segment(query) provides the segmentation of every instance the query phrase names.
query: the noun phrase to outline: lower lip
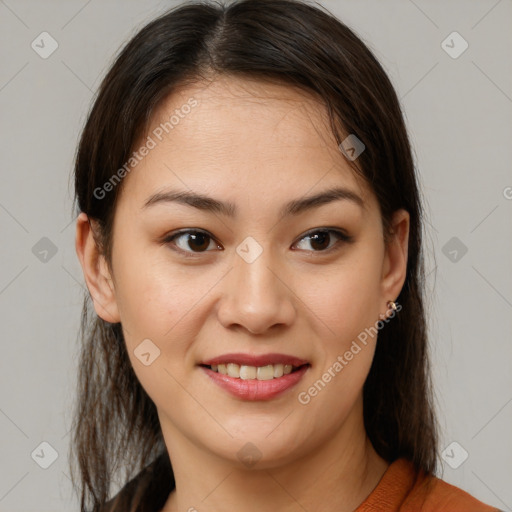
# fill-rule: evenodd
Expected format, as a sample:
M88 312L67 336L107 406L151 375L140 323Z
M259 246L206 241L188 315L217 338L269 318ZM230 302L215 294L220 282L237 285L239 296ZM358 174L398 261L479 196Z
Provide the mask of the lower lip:
M278 378L274 378L271 380L262 380L252 379L246 380L238 378L234 378L214 371L201 365L201 369L205 371L206 375L222 388L234 396L248 401L269 400L283 393L298 383L309 368L308 364L293 372Z

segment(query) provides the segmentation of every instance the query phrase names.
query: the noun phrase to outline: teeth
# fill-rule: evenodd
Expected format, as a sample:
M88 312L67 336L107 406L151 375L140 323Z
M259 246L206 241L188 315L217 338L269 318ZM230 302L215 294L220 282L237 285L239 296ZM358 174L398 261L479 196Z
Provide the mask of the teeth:
M239 378L240 376L240 366L237 364L231 363L226 364L227 370L227 375L234 378Z
M268 365L266 366L257 368L257 372L256 376L258 380L270 380L274 378L274 369L273 365Z
M278 378L291 373L293 369L293 366L288 364L284 365L282 364L268 365L260 367L241 365L234 363L228 363L226 364L211 365L212 370L224 375L227 375L233 378L239 378L245 380L270 380L274 378Z
M256 379L257 373L257 368L253 366L240 365L240 372L239 377L244 380L255 379Z
M274 371L273 377L276 378L280 377L284 374L283 369L284 365L282 364L277 364L272 366Z

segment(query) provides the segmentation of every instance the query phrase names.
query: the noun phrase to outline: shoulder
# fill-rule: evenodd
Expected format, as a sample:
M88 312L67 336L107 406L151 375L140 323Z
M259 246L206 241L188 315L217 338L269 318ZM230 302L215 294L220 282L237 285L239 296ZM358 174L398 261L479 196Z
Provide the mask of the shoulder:
M416 477L413 485L407 496L402 508L399 508L400 512L415 512L419 510L423 512L456 512L460 511L471 512L500 512L497 508L487 505L462 489L451 484L435 476L425 474L421 471ZM411 470L413 465L409 462Z
M485 504L458 487L452 485L433 475L428 475L422 471L416 471L412 463L403 457L391 463L375 488L361 505L354 512L502 512L497 509Z
M166 452L157 457L154 461L139 472L135 477L125 484L117 494L100 508L98 512L124 512L133 510L135 512L157 512L163 507L169 494L175 486L174 478L168 455Z

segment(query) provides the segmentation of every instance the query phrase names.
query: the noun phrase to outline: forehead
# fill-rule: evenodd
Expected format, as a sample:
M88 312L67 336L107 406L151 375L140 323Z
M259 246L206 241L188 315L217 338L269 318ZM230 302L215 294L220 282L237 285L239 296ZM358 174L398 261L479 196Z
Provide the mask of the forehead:
M210 82L197 83L186 88L181 88L168 97L157 110L150 124L150 129L163 124L181 110L188 110L186 106L191 100L198 103L190 112L172 121L177 122L169 133L169 146L189 148L199 152L197 156L220 153L229 153L233 158L237 156L235 149L243 149L246 154L253 152L264 158L277 153L285 154L286 148L292 148L296 151L301 148L336 147L334 139L328 128L326 110L322 103L297 88L252 80L221 76ZM288 152L288 156L293 156L293 152Z
M130 200L141 204L150 192L177 184L197 192L218 191L217 196L227 190L254 191L258 194L265 190L270 195L277 189L289 189L293 197L304 194L316 184L321 188L338 184L349 186L367 201L370 192L350 167L341 153L331 131L326 108L322 102L298 88L274 83L220 76L209 82L199 82L176 89L161 104L155 112L142 139L134 147L135 151L145 145L153 147L126 177L123 189L128 188Z

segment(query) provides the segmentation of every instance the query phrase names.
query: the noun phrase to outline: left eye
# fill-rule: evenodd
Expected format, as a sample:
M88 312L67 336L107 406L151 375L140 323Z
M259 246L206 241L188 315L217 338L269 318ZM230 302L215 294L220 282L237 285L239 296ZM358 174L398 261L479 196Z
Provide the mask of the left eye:
M329 245L329 241L331 241L333 235L343 242L347 242L350 241L350 237L339 231L330 229L325 229L321 230L317 230L309 233L304 236L301 240L307 240L315 250L312 252L326 252L333 248L336 244L335 242L331 245ZM296 245L300 245L301 241L300 243Z

